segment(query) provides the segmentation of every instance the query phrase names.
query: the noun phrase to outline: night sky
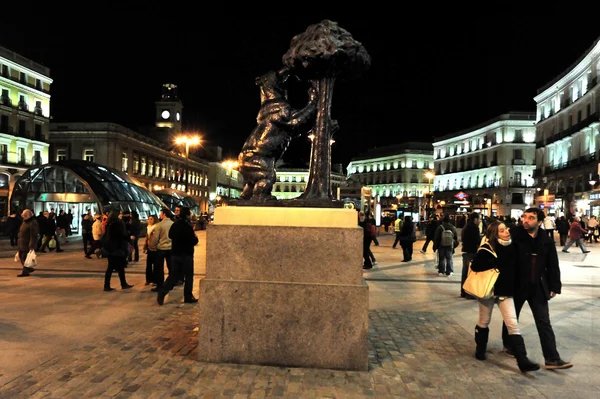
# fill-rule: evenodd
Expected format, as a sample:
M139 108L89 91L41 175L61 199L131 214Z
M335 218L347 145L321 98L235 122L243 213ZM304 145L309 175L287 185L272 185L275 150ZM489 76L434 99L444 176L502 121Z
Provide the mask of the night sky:
M187 8L168 3L152 6L139 1L140 6L114 6L83 10L75 8L54 9L39 8L20 12L25 23L17 17L4 19L0 25L0 44L50 68L54 82L51 87L51 111L55 122L82 121L111 121L134 129L154 123L154 101L159 100L162 83L177 83L183 105L184 129L201 131L207 143L223 146L224 157L237 157L244 141L255 126L259 103L259 92L254 77L282 66L281 58L288 48L292 37L324 19L334 20L365 46L372 58L371 69L362 77L351 82L337 81L333 94L332 117L341 124L333 149L333 162L347 164L351 158L370 148L410 141L431 141L436 137L471 127L508 111L534 111L537 90L568 68L600 37L600 28L578 10L569 23L566 10L554 13L472 13L446 17L443 9L435 16L431 7L400 13L385 9L350 11L326 11L300 15L290 12L260 16L240 9L236 15L195 5ZM309 141L305 135L293 141L283 158L290 163L300 164L309 160ZM290 85L290 96L294 106L301 107L305 101L303 83ZM3 13L11 11L3 5Z

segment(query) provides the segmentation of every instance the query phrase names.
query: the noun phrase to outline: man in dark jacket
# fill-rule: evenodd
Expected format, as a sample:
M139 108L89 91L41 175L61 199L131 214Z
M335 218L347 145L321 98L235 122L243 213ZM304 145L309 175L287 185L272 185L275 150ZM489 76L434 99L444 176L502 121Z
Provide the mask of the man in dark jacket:
M480 216L478 212L474 212L469 215L469 219L466 225L461 231L462 251L462 260L463 262L461 278L461 298L474 299L476 298L466 293L462 288L463 285L468 275L469 265L474 258L480 245L481 237L479 229L479 222Z
M193 229L189 223L191 212L188 207L181 207L179 218L173 224L169 230L169 237L172 241L171 256L171 270L167 279L162 287L158 292L157 299L157 303L162 306L166 295L176 284L182 269L185 280L184 287L184 303L195 303L199 301L192 294L193 285L194 263L194 246L198 243L198 239Z
M517 277L515 295L514 299L517 318L526 300L529 305L533 315L539 335L547 369L558 369L571 368L573 364L562 360L557 350L555 336L550 322L548 301L552 298L561 293L561 285L560 272L557 253L555 245L544 231L539 231L545 215L539 208L528 208L522 216L523 225L512 229L511 233L512 241L516 246L517 252ZM508 343L508 331L503 323L502 335L505 351L512 356L512 349Z
M426 240L421 250L421 253L426 253L429 243L434 240L436 230L439 224L437 215L433 215L433 216L425 229L426 236Z

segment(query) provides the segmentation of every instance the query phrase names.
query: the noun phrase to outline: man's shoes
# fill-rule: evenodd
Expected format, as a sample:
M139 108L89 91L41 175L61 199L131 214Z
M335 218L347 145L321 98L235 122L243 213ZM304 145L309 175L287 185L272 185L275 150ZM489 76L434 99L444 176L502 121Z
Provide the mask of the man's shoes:
M110 291L114 291L115 289L110 287L106 287L105 286L104 291L108 292Z
M56 251L57 253L64 252L64 250L62 249L57 249Z
M569 253L569 251L563 249L562 252L565 253Z
M440 273L439 271L438 276L442 277L446 277L446 274L441 272Z
M125 284L127 285L123 285L122 288L123 290L128 289L133 287L133 285Z
M548 369L567 369L573 367L573 363L563 361L562 359L557 359L559 360L550 361L546 361L545 364L545 368Z
M373 266L374 266L378 264L376 261L374 261L372 262Z
M164 293L160 292L159 292L157 296L157 302L159 306L162 306L164 303L164 299L166 295Z
M192 296L193 297L188 298L183 301L186 303L197 303L198 301L198 299Z
M30 275L29 273L23 272L19 275L16 276L19 277L26 277Z
M585 253L589 253L592 251L586 250L588 251L583 251L584 255Z
M89 255L87 254L86 253L85 258L90 259L91 259L93 258Z
M25 269L27 273L31 273L35 271L35 269L31 267L24 266Z
M451 273L447 274L447 277L453 276L455 274L453 272L449 272Z

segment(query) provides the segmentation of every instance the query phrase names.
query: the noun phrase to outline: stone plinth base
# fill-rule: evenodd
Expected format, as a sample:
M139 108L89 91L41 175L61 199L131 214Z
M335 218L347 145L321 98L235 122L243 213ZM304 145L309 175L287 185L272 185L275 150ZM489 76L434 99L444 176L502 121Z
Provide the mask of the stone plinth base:
M215 223L207 227L207 245L206 278L200 281L199 361L356 370L368 370L368 288L362 277L362 250L363 230L357 226L357 212L348 209L242 207L216 208Z
M200 281L200 308L199 361L340 369L366 371L368 367L367 337L368 333L368 288L365 283L357 285L314 284L249 281L230 281L205 279Z

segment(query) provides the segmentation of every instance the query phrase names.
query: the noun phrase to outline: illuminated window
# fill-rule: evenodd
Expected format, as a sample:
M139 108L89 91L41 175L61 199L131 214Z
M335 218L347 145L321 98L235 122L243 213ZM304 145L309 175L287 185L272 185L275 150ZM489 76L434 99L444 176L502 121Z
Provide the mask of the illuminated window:
M143 157L141 159L141 169L140 173L141 175L145 175L146 173L146 165L147 167L146 159L147 158Z
M90 162L94 162L94 150L92 149L86 149L84 150L83 159L86 161Z
M57 149L56 154L56 161L62 161L67 159L67 153L66 149Z
M122 154L122 170L123 172L127 172L128 170L128 159L127 154L128 153L124 152Z

